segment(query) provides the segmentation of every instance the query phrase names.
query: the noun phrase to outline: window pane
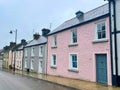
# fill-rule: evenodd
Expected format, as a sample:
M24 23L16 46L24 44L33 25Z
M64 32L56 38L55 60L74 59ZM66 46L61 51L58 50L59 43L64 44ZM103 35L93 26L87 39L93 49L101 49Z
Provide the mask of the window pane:
M72 43L76 43L77 41L77 31L75 30L76 31L72 31Z
M52 61L53 65L56 65L56 55L54 55L52 56L53 60Z
M105 30L105 25L103 25L102 28L102 30Z
M101 32L98 32L98 39L101 39Z
M77 62L73 62L73 68L77 68Z
M72 59L72 68L77 68L77 55L73 54L71 57Z
M104 30L102 33L102 38L106 38L106 35Z
M106 38L106 31L105 22L103 22L98 24L97 25L97 38L98 36L97 40L98 39Z
M53 36L53 46L56 46L57 44L57 37L55 36Z

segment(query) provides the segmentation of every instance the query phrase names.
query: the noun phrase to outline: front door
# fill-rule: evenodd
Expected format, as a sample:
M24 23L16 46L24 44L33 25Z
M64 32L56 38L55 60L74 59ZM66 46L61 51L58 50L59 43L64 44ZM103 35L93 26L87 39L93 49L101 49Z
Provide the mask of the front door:
M107 55L105 54L97 54L96 57L96 81L100 83L107 84Z
M42 73L42 60L39 60L39 73Z

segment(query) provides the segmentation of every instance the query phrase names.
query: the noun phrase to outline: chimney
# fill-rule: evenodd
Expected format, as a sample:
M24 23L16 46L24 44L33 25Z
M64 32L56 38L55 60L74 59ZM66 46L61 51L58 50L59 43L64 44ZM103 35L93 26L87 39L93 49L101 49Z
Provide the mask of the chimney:
M23 45L27 43L25 39L22 39L21 42L22 46Z
M40 36L39 33L35 33L33 36L33 37L36 41Z
M84 16L84 13L81 11L79 11L75 13L77 18L80 20L83 20Z
M49 29L43 28L42 31L42 36L47 36L47 34L51 31Z
M5 45L4 50L6 50L10 47L8 46L6 46Z
M14 42L10 42L10 47L15 46L17 44Z

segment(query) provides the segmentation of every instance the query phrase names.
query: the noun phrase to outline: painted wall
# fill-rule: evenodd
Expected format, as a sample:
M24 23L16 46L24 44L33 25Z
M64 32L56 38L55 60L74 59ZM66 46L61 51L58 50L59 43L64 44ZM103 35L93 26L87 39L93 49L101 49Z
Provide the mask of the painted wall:
M4 52L3 59L3 68L8 68L8 59L9 53L8 52Z
M77 27L78 39L78 46L69 46L70 42L70 31L72 30L67 30L56 34L57 36L57 48L52 48L52 35L48 37L48 55L47 70L47 74L60 76L79 79L95 82L96 82L96 67L95 54L107 54L107 68L108 80L108 84L111 85L111 67L110 54L110 50L109 33L109 18L104 18L106 19L99 20ZM107 21L106 22L107 30L107 36L108 42L94 43L95 29L95 23L102 21L103 20ZM68 70L69 68L69 54L72 53L77 53L78 55L78 68L79 72L72 72ZM56 69L51 67L51 58L52 54L56 54L57 56L57 67Z
M8 64L8 68L10 64L11 65L12 65L13 55L13 54L12 50L9 51Z
M20 51L16 51L15 66L15 68L21 70L22 70L22 66L23 54L23 50L18 50ZM15 51L13 52L12 65L14 64L14 55ZM21 55L20 56L20 54L21 54Z
M28 47L24 48L24 57L23 68L25 69L29 68L31 72L43 73L44 75L46 72L46 44L42 44L44 45L40 45ZM42 46L43 48L43 56L41 56L43 57L39 56L39 47ZM31 49L34 48L34 52L35 50L34 55L35 56L31 56ZM33 69L31 69L31 60L33 60ZM27 62L27 68L25 68L25 59ZM41 66L42 72L39 72L39 66ZM25 50L27 50L27 56L25 56ZM40 61L42 64L43 65L40 65Z

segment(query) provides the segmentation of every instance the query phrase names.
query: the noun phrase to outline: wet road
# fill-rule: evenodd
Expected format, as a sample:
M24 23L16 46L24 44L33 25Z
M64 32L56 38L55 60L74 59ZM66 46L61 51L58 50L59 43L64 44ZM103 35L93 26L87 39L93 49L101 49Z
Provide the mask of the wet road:
M17 74L7 73L9 72L0 71L0 90L75 90L77 89L70 88L60 85L56 84L41 80L35 79L30 77L22 76Z

